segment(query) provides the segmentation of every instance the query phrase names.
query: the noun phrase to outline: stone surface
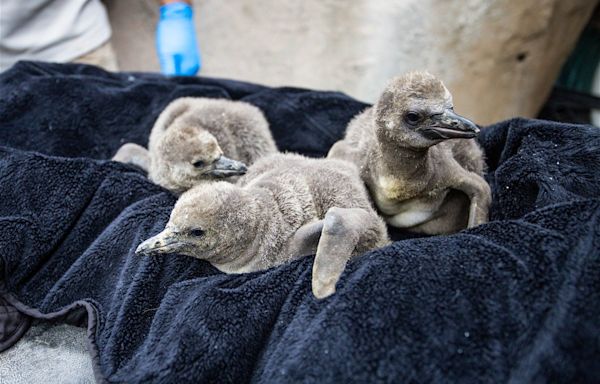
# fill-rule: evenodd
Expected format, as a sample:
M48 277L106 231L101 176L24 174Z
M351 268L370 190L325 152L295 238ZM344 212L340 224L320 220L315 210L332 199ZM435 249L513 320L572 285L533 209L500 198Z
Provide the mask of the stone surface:
M456 109L480 123L489 123L517 115L533 117L544 102L562 65L594 8L598 0L465 0L460 2L439 0L315 0L293 1L265 0L258 2L243 0L194 0L195 17L204 65L201 75L232 78L273 85L293 85L319 89L340 90L365 101L374 101L390 77L412 69L426 69L442 78L455 97ZM158 0L123 1L109 0L107 4L114 29L114 42L122 70L158 70L158 64L154 51L154 30L158 13Z
M0 354L0 383L23 384L53 383L74 384L90 384L95 383L92 365L92 360L87 348L87 338L85 329L63 324L56 324L48 322L37 322L28 331L19 342L7 350Z

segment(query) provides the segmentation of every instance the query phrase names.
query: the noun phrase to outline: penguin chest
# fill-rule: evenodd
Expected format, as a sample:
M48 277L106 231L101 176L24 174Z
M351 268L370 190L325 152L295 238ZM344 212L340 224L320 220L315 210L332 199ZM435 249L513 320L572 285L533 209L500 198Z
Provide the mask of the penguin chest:
M375 188L373 188L376 201L380 200L384 205L388 205L391 202L406 200L416 196L420 193L420 188L410 183L408 183L404 180L392 177L381 176L377 179Z
M382 185L373 195L375 202L380 212L386 216L386 220L389 225L401 228L409 228L424 223L431 219L440 208L448 192L447 189L419 192L405 187L403 188L396 183L390 183Z

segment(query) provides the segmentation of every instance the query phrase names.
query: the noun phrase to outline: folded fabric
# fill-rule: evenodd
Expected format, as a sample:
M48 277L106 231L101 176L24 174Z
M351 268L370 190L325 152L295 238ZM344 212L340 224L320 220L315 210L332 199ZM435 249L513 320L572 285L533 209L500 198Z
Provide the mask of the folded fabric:
M271 88L233 81L202 78L168 78L147 74L111 74L90 66L22 62L0 76L0 268L3 273L2 297L22 312L38 318L55 318L87 324L97 377L100 381L136 383L223 382L594 382L600 375L600 129L525 119L510 120L483 129L480 141L486 152L493 197L490 223L454 235L419 238L407 232L393 231L395 243L352 260L340 281L335 295L319 302L310 292L312 256L267 271L238 275L224 275L205 262L184 256L140 257L133 253L140 242L162 230L176 198L151 182L136 168L106 160L126 141L146 145L147 137L156 116L171 100L183 96L225 97L249 102L264 110L280 149L320 157L342 135L348 120L367 106L339 93L287 88Z

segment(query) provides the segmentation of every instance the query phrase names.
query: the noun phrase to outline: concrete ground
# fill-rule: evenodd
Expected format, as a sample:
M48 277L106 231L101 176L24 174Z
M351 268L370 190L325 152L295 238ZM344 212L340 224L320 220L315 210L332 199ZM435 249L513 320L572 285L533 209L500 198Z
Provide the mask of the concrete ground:
M92 360L86 344L86 329L63 324L55 324L48 322L35 322L18 343L9 349L0 354L0 383L11 384L29 384L50 383L73 384L90 384L95 382L92 366Z

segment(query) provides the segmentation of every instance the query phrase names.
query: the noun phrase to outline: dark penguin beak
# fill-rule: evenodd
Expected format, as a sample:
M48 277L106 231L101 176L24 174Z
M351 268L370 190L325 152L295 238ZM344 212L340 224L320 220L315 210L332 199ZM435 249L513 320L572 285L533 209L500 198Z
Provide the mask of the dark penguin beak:
M185 243L181 242L172 231L166 229L157 235L141 243L137 248L135 252L137 255L148 256L171 253L178 253L185 245Z
M232 176L236 176L245 174L247 172L247 168L245 164L239 161L233 160L228 158L224 156L222 156L211 165L211 169L206 173L211 176L219 178L224 178Z
M456 139L457 138L468 139L476 137L480 131L476 124L465 118L457 114L451 109L447 109L443 113L434 115L430 117L431 124L422 130L423 135L428 138L434 140Z

